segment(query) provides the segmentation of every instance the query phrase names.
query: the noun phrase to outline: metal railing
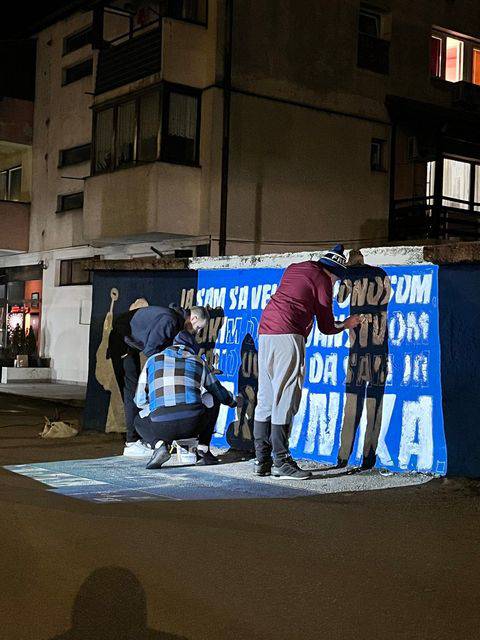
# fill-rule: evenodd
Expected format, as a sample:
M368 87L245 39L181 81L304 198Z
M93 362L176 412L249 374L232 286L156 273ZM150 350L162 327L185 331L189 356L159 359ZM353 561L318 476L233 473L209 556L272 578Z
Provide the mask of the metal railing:
M443 197L441 204L436 204L432 195L395 200L390 216L390 236L392 240L421 240L428 239L437 240L450 239L474 241L480 239L480 203L449 197Z

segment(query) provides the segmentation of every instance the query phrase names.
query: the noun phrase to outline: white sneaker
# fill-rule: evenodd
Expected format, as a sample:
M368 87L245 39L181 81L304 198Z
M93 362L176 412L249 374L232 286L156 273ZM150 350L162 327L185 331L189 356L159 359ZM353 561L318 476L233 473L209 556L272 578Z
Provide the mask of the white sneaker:
M136 458L142 458L151 457L152 453L152 449L148 445L144 443L140 440L134 442L127 442L124 447L123 456L127 457Z

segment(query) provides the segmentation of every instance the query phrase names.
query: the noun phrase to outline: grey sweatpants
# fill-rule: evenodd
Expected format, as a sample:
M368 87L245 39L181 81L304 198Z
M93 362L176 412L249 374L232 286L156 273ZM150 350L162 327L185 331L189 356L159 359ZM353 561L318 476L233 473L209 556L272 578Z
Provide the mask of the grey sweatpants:
M300 405L303 384L305 372L305 340L303 336L295 334L269 335L260 334L259 338L258 361L258 392L255 416L256 421L266 422L270 420L272 424L281 425L286 425L290 424Z

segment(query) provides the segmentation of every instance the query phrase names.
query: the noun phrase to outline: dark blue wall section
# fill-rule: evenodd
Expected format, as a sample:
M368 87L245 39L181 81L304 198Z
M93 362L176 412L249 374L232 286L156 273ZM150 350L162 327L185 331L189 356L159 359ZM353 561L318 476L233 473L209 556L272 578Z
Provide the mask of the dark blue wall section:
M480 477L480 402L479 383L476 372L480 362L480 268L475 265L441 266L439 270L440 328L442 380L443 396L444 422L448 454L448 474L475 477Z
M196 288L197 276L196 271L176 270L174 271L125 271L95 272L93 286L92 314L90 332L89 361L89 373L84 423L84 428L104 431L110 408L110 422L121 415L121 402L110 403L112 394L117 394L118 390L110 361L105 361L106 343L111 322L111 314L115 315L127 311L131 303L139 297L145 297L151 305L167 306L171 303L181 304L183 294ZM104 387L113 389L107 392ZM188 299L193 300L193 294ZM102 380L104 386L98 381Z

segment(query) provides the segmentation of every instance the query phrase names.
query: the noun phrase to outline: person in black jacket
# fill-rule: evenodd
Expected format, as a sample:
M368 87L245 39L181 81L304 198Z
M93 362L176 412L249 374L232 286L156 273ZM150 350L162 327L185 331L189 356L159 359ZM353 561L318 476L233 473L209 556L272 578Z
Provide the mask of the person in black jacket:
M138 412L134 399L140 373L140 353L143 352L147 358L171 345L175 336L182 330L195 334L206 326L209 318L208 311L203 307L194 306L189 310L173 305L169 307L151 306L141 306L119 315L114 319L109 339L108 355L111 359L122 394L124 405L126 428L126 442L123 455L130 457L145 457L151 455L151 450L143 444L134 427L134 420Z

